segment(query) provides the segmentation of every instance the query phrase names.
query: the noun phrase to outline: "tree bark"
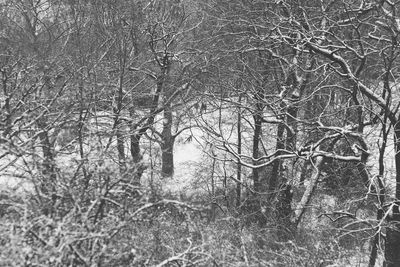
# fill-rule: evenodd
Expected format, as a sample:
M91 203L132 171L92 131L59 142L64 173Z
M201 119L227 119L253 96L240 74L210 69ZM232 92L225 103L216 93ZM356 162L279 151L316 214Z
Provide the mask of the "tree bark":
M385 267L396 267L400 266L400 214L399 210L400 188L400 120L394 125L395 153L396 182L395 203L393 207L393 214L389 220L389 226L386 233L385 252Z
M126 166L126 159L124 145L124 138L122 130L122 124L120 118L119 118L123 108L123 98L124 94L123 92L123 88L125 69L125 59L123 56L126 55L126 48L124 44L121 52L123 52L122 56L120 59L120 69L121 67L119 78L119 85L115 101L116 101L116 107L114 108L115 120L115 125L117 144L118 157L119 161L120 174L123 179L126 174L127 169Z
M259 163L257 159L258 159L259 155L259 144L261 136L262 130L262 118L261 114L257 113L258 114L253 115L254 123L253 145L253 150L252 155L254 163L254 165L258 165ZM262 186L259 173L260 168L253 168L252 172L253 174L254 191L257 192L261 192L262 190L261 186Z
M239 105L238 109L237 122L237 151L238 155L241 155L242 151L242 145L241 126L241 110ZM241 164L237 164L237 181L238 181L236 185L236 207L240 207L241 203L241 175L242 171L241 168ZM239 98L239 104L241 101L241 95Z
M84 162L88 159L85 157L84 148L84 141L85 135L84 137L85 127L85 121L89 115L89 111L87 107L85 107L84 90L83 81L81 78L79 86L80 102L79 111L78 132L79 153L81 161ZM83 181L83 185L82 196L86 193L87 188L88 189L90 182L91 176L87 170L85 163L82 166Z
M278 159L273 162L273 165L271 175L269 181L269 192L271 192L271 199L272 199L277 188L280 174L280 170L282 165L281 160ZM279 156L279 151L283 149L284 149L284 127L282 124L278 124L277 129L276 146L277 156Z
M212 197L211 201L210 214L209 221L214 222L216 217L216 213L217 205L216 201L215 182L215 172L216 160L216 156L214 151L211 151L211 152L213 156L212 161L211 176L210 174L211 180L211 197Z
M279 192L277 198L277 203L276 208L278 225L277 226L278 233L278 237L281 242L285 242L290 239L294 238L295 228L290 219L292 212L291 204L293 196L292 189L291 185L285 183L280 187Z
M145 167L142 162L142 158L140 146L141 134L139 133L134 133L130 135L130 151L133 163L134 164L136 168L134 172L134 179L133 183L137 185L140 185L140 180L145 169ZM131 130L133 132L137 131L133 126Z
M316 158L314 162L312 162L314 169L308 186L301 199L301 200L297 206L295 213L295 214L293 221L294 225L297 226L299 223L306 210L309 203L311 199L319 179L321 171L321 168L324 161L324 158L320 156Z
M162 152L162 168L161 173L163 178L172 177L174 172L174 157L173 150L175 138L172 134L172 122L173 118L172 114L171 105L170 103L164 105L164 115L161 146Z
M160 97L162 93L164 82L165 76L167 72L167 68L166 67L162 69L162 73L156 78L156 91L153 96L150 109L149 114L139 122L131 125L130 144L132 160L135 165L136 169L134 176L135 183L140 186L140 179L145 169L146 168L142 162L142 158L140 146L140 141L142 137L153 124L156 116L159 112L158 105ZM131 110L130 114L133 118L133 110Z
M43 156L43 160L42 165L43 169L42 171L43 179L40 185L40 189L43 194L51 198L51 202L43 202L44 205L43 210L44 215L50 215L54 213L54 206L56 203L57 198L56 185L56 172L54 151L52 143L51 143L45 123L39 121L38 125L40 128L40 132L38 136L41 144Z

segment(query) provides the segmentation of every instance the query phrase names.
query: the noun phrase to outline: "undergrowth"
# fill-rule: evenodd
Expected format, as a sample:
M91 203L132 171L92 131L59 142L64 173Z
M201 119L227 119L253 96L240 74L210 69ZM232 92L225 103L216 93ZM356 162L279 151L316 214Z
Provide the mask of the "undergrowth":
M273 226L260 227L244 221L239 218L226 215L211 222L203 217L204 209L174 200L159 199L149 203L140 198L133 209L128 209L123 213L109 210L101 219L94 222L92 212L71 208L63 217L53 217L40 214L40 207L36 207L20 198L3 195L1 204L0 235L0 266L7 266L361 266L366 258L360 246L346 247L341 246L335 237L335 231L327 229L299 229L295 239L285 242L279 242Z

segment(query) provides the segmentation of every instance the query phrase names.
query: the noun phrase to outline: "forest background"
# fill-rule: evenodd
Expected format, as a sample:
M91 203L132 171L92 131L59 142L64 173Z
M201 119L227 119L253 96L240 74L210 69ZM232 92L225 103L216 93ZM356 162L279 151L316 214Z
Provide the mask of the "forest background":
M399 82L400 2L385 0L201 0L1 0L0 5L0 229L0 266L382 266L400 266L400 101Z

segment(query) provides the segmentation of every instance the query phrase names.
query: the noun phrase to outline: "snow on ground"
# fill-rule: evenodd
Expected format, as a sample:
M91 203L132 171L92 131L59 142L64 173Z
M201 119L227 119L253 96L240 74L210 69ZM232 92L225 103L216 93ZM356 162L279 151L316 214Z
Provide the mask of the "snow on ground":
M6 155L0 158L0 186L1 190L7 190L28 191L32 190L32 185L29 179L29 175L28 171L29 171L27 166L25 163L30 159L24 158L17 158L10 155ZM0 155L4 155L5 152L2 148Z
M163 189L168 192L176 193L181 192L189 193L190 188L189 188L192 183L193 179L195 179L194 175L201 161L202 155L202 151L200 146L195 142L191 142L189 143L185 143L177 144L174 149L174 158L175 172L173 177L165 179L163 182Z
M206 133L198 127L185 131L178 137L174 149L175 172L174 177L160 181L164 190L176 193L184 191L187 192L194 181L198 180L198 172L199 168L206 167L204 160L204 150L210 151L210 147L218 144L217 139L223 138L235 151L235 144L237 140L236 131L236 116L231 109L224 108L221 112L217 109L208 111L204 114L198 114L189 121L184 122L180 127L199 124L212 130L221 135L216 139ZM21 160L4 169L2 168L12 161L9 157L5 157L0 160L0 185L6 187L10 186L13 187L20 186L21 182L26 185L26 180L16 177L21 177L22 164ZM102 133L103 146L108 140L109 130L113 123L113 117L109 114L101 111L96 117L90 119L88 126L91 130L94 144L98 139L97 134ZM365 132L367 142L370 147L371 155L367 163L372 177L378 173L378 152L379 129L376 127L366 127ZM393 140L391 139L386 152L386 172L385 176L387 186L394 188L394 161ZM243 131L242 136L244 143L242 153L250 155L250 147L245 147L245 144L251 144L252 133L252 129L246 121L252 122L252 118L243 118ZM79 161L79 156L74 152L69 155L60 155L57 160L59 167L68 169ZM274 136L276 131L274 127L264 128L264 145L269 152L275 148L275 140ZM150 142L144 137L142 140L143 151L149 152ZM162 126L162 115L156 117L156 129L160 131ZM159 145L153 143L154 150L158 150L157 155L160 156ZM115 151L115 137L109 151ZM149 165L150 160L148 156L145 156L146 163ZM92 151L93 157L99 156L96 151ZM90 144L87 151L95 149ZM159 158L155 167L160 168ZM222 158L223 151L217 151ZM191 137L191 142L186 140ZM130 145L127 143L127 150ZM125 129L128 133L129 128Z

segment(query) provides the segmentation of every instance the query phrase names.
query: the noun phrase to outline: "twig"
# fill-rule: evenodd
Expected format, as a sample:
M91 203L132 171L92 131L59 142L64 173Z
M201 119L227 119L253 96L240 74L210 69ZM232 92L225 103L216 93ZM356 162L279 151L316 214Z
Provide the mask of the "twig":
M183 252L177 255L171 257L163 261L157 265L155 266L157 267L161 267L167 265L169 263L177 261L189 261L189 260L184 258L185 254L186 254L192 250L192 243L189 238L187 240L189 243L189 247Z
M246 249L245 246L244 239L243 241L243 237L242 235L240 236L241 240L241 250L242 248L243 255L245 262L245 263L247 267L251 266L249 264L249 262Z

